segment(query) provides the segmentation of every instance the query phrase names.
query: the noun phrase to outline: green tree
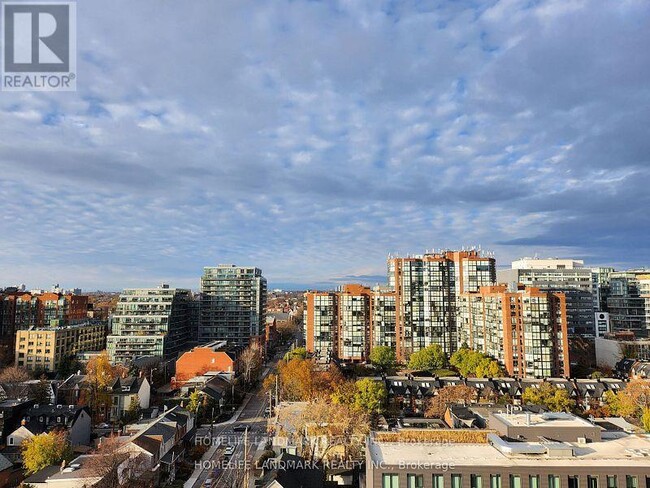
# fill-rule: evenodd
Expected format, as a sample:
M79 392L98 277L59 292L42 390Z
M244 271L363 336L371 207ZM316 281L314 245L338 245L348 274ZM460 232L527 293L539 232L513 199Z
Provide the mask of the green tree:
M284 361L289 361L293 359L299 359L303 360L307 358L307 353L306 348L302 347L297 347L292 350L287 352L283 357Z
M369 358L372 364L380 368L383 372L387 372L393 370L396 366L396 358L395 351L391 347L387 346L377 346L372 349Z
M644 407L641 419L641 422L643 427L646 432L650 432L650 408L648 407Z
M24 440L21 445L23 464L26 474L30 475L48 466L60 464L64 460L70 460L72 452L69 442L67 441L65 432L61 431L53 431L48 433L43 433Z
M447 357L441 346L438 344L434 344L410 354L408 368L416 370L432 370L442 368L447 364Z
M464 347L454 352L448 362L457 369L462 376L469 377L497 377L502 375L503 373L497 361L481 352L472 350L468 348Z
M354 404L355 408L362 410L370 414L375 413L379 413L383 410L387 397L387 391L383 382L375 381L369 378L364 378L357 381L355 384L356 391L354 397Z
M501 377L503 374L502 370L499 364L496 360L491 359L487 357L483 357L478 364L475 371L476 378L490 378Z
M137 394L132 397L128 407L125 413L124 418L125 423L129 423L134 421L138 419L140 412L140 400Z
M196 415L198 411L201 404L201 396L199 392L200 391L195 391L190 394L189 399L187 406L187 410Z
M552 383L542 382L538 388L530 387L525 390L522 395L522 404L541 405L552 411L559 412L567 412L575 407L575 401L571 399L568 393L565 389L555 387Z

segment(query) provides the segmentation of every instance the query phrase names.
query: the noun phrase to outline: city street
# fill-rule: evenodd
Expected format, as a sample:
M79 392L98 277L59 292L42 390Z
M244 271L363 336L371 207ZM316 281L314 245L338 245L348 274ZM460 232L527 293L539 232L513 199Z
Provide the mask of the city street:
M249 393L247 397L248 402L234 422L217 424L212 427L212 438L215 442L220 441L219 446L209 461L209 470L205 462L200 475L191 488L201 488L209 477L213 480L210 486L222 488L240 487L244 477L245 466L244 457L245 443L248 454L248 462L252 464L254 454L260 445L263 446L267 439L266 430L266 419L263 414L268 404L268 397L262 391L262 378L257 389ZM197 432L197 442L210 436L211 426L203 425ZM276 371L278 359L284 354L284 349L267 365L269 373ZM224 452L228 446L234 446L234 452L229 456Z

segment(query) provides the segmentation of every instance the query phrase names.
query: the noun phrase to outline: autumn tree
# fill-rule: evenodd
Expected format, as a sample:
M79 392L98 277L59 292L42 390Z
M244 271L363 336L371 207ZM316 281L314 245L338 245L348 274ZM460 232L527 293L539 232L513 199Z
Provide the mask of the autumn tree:
M371 363L377 367L383 372L386 373L394 369L395 369L397 362L395 352L390 346L376 346L371 351L369 357Z
M438 344L433 344L431 345L412 353L409 359L408 368L415 370L427 370L429 371L442 368L447 364L447 357L441 346Z
M23 462L26 474L32 474L48 466L60 464L62 461L71 459L72 451L69 443L67 440L65 432L61 431L54 431L47 433L43 433L23 440L21 447Z
M314 362L310 360L293 359L287 362L282 362L278 364L278 372L280 380L280 396L283 401L309 401L315 397L315 378L316 374Z
M621 390L616 393L609 391L605 393L605 402L609 407L612 413L619 416L637 419L642 416L644 409L650 408L650 381L639 379L633 379L627 384L626 388Z
M128 369L121 365L112 365L106 351L102 351L99 355L94 357L88 361L86 368L86 381L88 385L90 396L88 402L91 407L95 421L102 420L108 416L108 412L112 404L111 396L109 390L116 378L126 376Z
M449 405L457 403L469 404L476 399L476 391L471 387L464 385L449 385L438 390L438 394L428 400L425 410L425 417L432 418L442 418Z
M543 382L537 387L530 387L523 391L521 400L523 405L540 405L554 412L570 412L575 406L575 401L571 399L566 389L558 388L552 384L547 382Z
M336 456L344 461L357 460L362 459L364 451L365 439L370 430L370 420L368 414L349 405L333 403L324 399L319 399L310 404L302 418L301 425L299 430L307 434L305 441L306 445L306 451L305 456L312 461L321 461L329 456L336 449Z

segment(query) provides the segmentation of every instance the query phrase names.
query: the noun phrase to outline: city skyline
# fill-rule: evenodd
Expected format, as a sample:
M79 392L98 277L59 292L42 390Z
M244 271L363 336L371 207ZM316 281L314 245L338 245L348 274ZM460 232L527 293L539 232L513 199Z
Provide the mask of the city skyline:
M476 243L495 252L499 268L525 255L583 258L588 266L609 265L622 269L650 264L650 193L648 81L650 60L643 50L650 42L648 2L630 0L613 3L552 1L450 2L430 7L408 2L193 2L182 7L150 1L134 2L87 0L77 6L78 79L76 92L3 92L0 98L0 123L3 128L0 161L3 217L0 221L0 287L25 283L31 288L48 288L54 283L91 290L155 286L161 282L198 290L202 267L225 263L260 267L273 289L329 288L351 281L364 283L385 282L385 256L433 247L455 249Z

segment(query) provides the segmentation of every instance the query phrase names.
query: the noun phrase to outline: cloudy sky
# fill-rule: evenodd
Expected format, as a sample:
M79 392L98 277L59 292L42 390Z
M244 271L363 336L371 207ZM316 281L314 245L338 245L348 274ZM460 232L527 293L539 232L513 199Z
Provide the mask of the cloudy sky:
M63 286L102 289L155 285L163 280L196 289L203 265L230 263L260 266L273 287L331 286L344 280L382 280L387 253L419 253L426 249L478 245L495 252L500 267L524 255L577 257L591 264L612 264L620 268L650 264L650 3L646 0L291 1L195 0L188 2L141 0L83 0L78 3L78 87L75 93L0 93L0 286L24 283L31 287Z

